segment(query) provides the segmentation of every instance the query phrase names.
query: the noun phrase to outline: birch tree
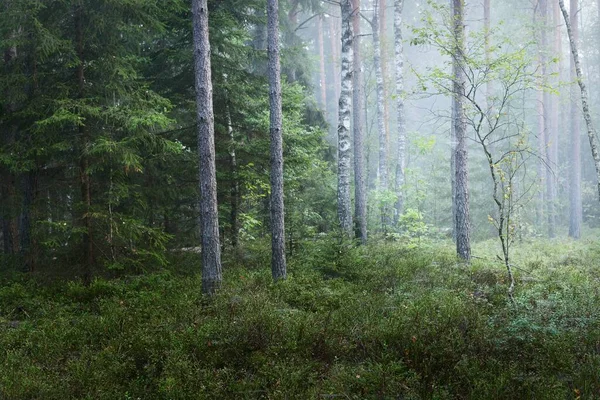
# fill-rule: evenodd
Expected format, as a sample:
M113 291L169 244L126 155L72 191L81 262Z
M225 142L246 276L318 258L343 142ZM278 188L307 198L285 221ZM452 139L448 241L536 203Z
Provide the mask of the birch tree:
M342 21L341 50L341 91L339 99L338 124L338 215L341 228L346 235L351 236L353 227L351 207L350 189L351 173L351 151L350 132L353 89L353 42L352 17L352 5L351 0L342 0L340 3Z
M578 0L571 0L571 19L569 19L569 14L566 9L564 4L564 0L559 0L559 4L566 24L572 56L572 75L574 71L581 93L581 100L584 119L586 123L587 133L597 175L598 193L600 199L600 155L598 147L596 134L590 114L587 88L584 82L578 49L578 35L577 24ZM581 214L581 193L579 188L579 201L575 204L571 204L572 210L571 223L579 223L570 228L570 236L577 238L580 236ZM576 171L572 171L572 177L581 181L581 170L580 165ZM578 132L572 132L574 141L576 133L579 137ZM575 156L575 147L573 150L573 156ZM574 210L578 215L573 215ZM572 120L573 118L573 107L572 109ZM579 154L577 154L579 161L580 164ZM572 107L576 106L572 102ZM573 220L574 216L577 220Z
M278 0L268 0L267 5L268 27L268 61L270 112L270 151L271 173L271 207L272 262L271 260L272 277L275 281L286 278L285 238L284 219L283 165L282 111L282 98L280 72Z
M398 133L398 143L396 171L396 183L395 183L397 199L395 206L395 218L394 223L397 224L404 209L404 190L405 178L406 156L406 123L404 99L404 57L402 27L402 19L404 0L395 0L394 5L394 38L395 60L396 98L397 127Z
M202 292L211 295L220 286L222 279L221 256L218 217L214 133L214 118L212 98L213 91L211 78L210 47L208 27L208 13L207 0L192 0L195 78L199 163L200 209L200 223L202 250Z

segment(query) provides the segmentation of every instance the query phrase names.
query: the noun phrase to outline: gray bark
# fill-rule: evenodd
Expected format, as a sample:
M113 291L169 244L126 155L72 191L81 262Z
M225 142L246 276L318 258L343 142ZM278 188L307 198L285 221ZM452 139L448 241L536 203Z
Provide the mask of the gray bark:
M577 239L581 237L582 214L581 187L581 155L580 157L581 145L579 119L578 97L576 87L572 84L571 91L571 116L570 114L571 146L570 183L570 213L569 236ZM581 75L581 68L578 66L579 60L577 49L577 44L579 37L577 16L579 1L575 0L571 0L571 20L564 5L564 1L560 0L559 3L567 28L568 35L572 53L570 73L573 81L577 80ZM587 92L582 89L582 101L585 93L585 101L587 104ZM580 79L579 83L584 83Z
M324 46L323 29L323 17L322 15L317 18L317 36L319 56L320 63L319 61L320 75L319 73L320 81L319 83L320 87L320 97L321 105L325 114L325 119L327 119L327 90L326 81L325 58Z
M353 128L354 150L354 169L355 191L355 232L356 236L363 244L367 244L367 216L366 199L367 195L366 190L365 174L363 120L362 65L362 61L360 55L360 0L353 0L353 10L352 19L354 34L353 48L354 52L353 83Z
M456 214L456 243L458 256L467 261L471 259L470 232L469 187L467 138L466 131L466 121L463 102L465 87L464 64L463 58L465 37L464 20L464 0L453 0L453 16L455 44L454 55L454 91L455 113L453 122L456 139L455 158L456 193L454 198Z
M342 37L341 41L342 47L341 80L341 93L339 98L338 147L338 215L342 231L347 235L351 237L353 226L351 208L350 190L351 158L350 128L351 120L353 75L352 71L353 67L353 43L352 20L352 5L350 0L342 0L340 4L341 8L342 22Z
M406 123L404 99L404 54L403 50L402 17L404 0L395 0L394 7L395 70L396 88L396 110L397 114L398 144L398 148L396 170L396 187L397 201L395 207L395 223L397 224L401 215L404 210L404 190L405 178L406 156Z
M271 264L272 276L275 281L286 278L285 238L284 215L283 164L282 109L281 75L280 70L279 37L278 0L268 0L267 5L268 27L268 61L270 112L270 139L271 185L271 222L272 256Z
M381 50L379 22L379 0L375 0L375 8L372 21L373 42L374 50L374 64L376 79L377 115L377 121L379 140L379 168L380 190L388 190L387 151L387 138L385 122L385 101L383 75L382 67Z
M211 295L220 287L222 279L221 254L219 233L215 157L214 132L214 117L212 97L212 90L210 55L210 48L208 28L208 15L207 0L193 0L192 4L196 98L197 112L199 167L200 204L200 223L202 250L202 292Z

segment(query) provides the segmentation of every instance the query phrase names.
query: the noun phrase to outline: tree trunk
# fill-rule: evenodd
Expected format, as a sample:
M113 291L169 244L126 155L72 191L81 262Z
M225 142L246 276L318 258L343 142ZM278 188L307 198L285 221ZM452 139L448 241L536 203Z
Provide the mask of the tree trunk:
M325 61L324 43L323 30L323 15L320 15L317 20L318 37L317 39L318 43L319 59L319 75L320 79L319 83L320 91L320 102L323 110L325 114L325 118L327 121L327 91Z
M351 0L342 0L340 4L341 8L342 22L342 36L341 41L342 51L341 78L342 88L339 99L338 138L338 215L342 232L350 238L352 235L353 225L351 207L350 189L351 171L351 151L350 130L351 120L353 75L352 71L353 67L353 47L352 16L352 7Z
M395 207L395 224L398 224L399 219L404 210L404 190L405 178L406 156L406 122L404 100L404 73L403 69L404 65L402 26L402 17L404 0L395 0L394 7L395 67L396 89L397 125L398 133L398 149L396 171L396 187L397 201Z
M202 292L209 295L214 293L220 286L222 279L221 256L218 216L214 136L214 115L213 111L209 37L207 0L192 0L194 53L198 135L199 169L200 203L200 221L202 249Z
M231 179L230 192L230 207L231 243L232 247L237 247L238 243L238 232L239 234L238 217L239 191L238 171L237 166L236 145L231 115L231 109L229 101L229 94L227 94L226 105L226 112L227 128L230 142L229 155Z
M569 236L577 239L581 237L582 213L581 186L581 157L580 120L578 102L579 101L576 87L572 85L570 94L571 102L571 113L570 117L571 125L571 153L570 176L570 213ZM566 25L573 57L571 57L570 68L571 80L575 82L581 74L581 69L577 70L579 61L577 50L577 44L579 37L577 16L579 1L575 0L571 0L571 20L564 6L564 1L560 0L560 5ZM584 92L582 89L582 98Z
M83 227L82 241L83 251L83 280L85 285L90 285L92 277L92 270L94 262L94 253L92 233L91 204L91 181L89 173L89 159L87 154L90 142L89 132L85 124L83 123L78 125L78 131L80 140L79 181L81 197L83 206L81 219ZM78 97L83 100L85 93L85 63L83 27L83 7L81 4L75 12L76 24L76 29L77 53L79 61L77 69Z
M272 276L275 281L286 278L285 238L284 219L283 161L282 114L282 99L280 75L279 35L278 0L268 0L267 4L268 26L268 67L270 94L270 140L271 184L271 224L272 246Z
M383 74L382 67L381 50L379 24L379 14L378 9L380 0L375 0L375 8L372 23L374 54L374 65L376 77L377 114L377 122L379 138L379 168L380 190L388 190L387 157L387 136L385 127L384 90Z
M386 10L387 12L386 0L375 0L379 5L378 9L379 21L379 37L381 53L381 63L383 86L383 100L384 120L386 136L386 140L389 146L390 140L389 117L389 106L388 102L389 98L388 93L389 78L388 75L386 51Z
M463 60L465 36L464 21L464 0L453 0L454 34L455 39L454 60L454 90L455 112L453 124L456 137L455 159L456 193L455 198L456 222L456 243L458 256L467 261L471 259L470 232L469 191L467 139L466 130L466 122L463 102L465 87L465 78L463 70Z
M491 0L484 0L484 16L485 54L486 64L489 64L490 58L490 40L491 18ZM486 100L486 108L489 112L489 108L491 105L490 98L492 94L492 85L491 80L488 80L486 84L486 94L485 92Z
M545 90L544 97L544 105L546 133L545 137L546 141L545 145L546 166L546 201L547 211L548 237L553 239L556 235L555 209L556 195L555 177L556 169L556 164L554 158L554 146L557 138L558 124L558 106L556 96ZM548 38L548 31L553 22L553 18L550 13L556 9L556 3L552 2L554 6L548 7L547 0L543 0L541 4L543 5L543 26L542 37L546 55L551 49ZM551 82L552 78L546 68L545 73L547 83ZM552 51L556 51L555 45L552 40ZM557 72L553 64L551 72ZM545 55L545 65L548 61L548 57Z
M366 244L367 240L367 209L366 205L367 201L366 185L365 181L364 146L363 100L362 85L362 63L360 49L360 14L361 4L360 0L353 0L353 5L352 22L354 34L353 51L354 49L353 88L353 124L354 146L354 168L355 190L355 229L356 237L359 238L362 244Z
M331 53L332 61L334 67L333 70L335 71L339 66L339 59L340 49L338 45L338 36L337 31L335 25L335 18L329 18L330 44ZM333 80L334 88L333 87L334 98L339 98L340 94L340 89L341 85L340 80L340 76L334 72L333 76ZM335 109L334 114L335 116Z

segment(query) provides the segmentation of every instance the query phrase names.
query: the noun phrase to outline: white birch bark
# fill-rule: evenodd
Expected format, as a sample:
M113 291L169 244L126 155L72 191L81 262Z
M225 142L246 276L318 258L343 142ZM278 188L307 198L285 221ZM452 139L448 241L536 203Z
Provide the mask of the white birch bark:
M406 156L406 123L404 99L404 57L402 27L402 17L404 0L395 0L394 5L394 32L395 64L396 94L397 127L398 131L398 148L396 170L396 189L397 201L395 207L395 223L397 224L401 215L404 210L404 190L405 178Z
M342 19L341 56L341 91L339 99L338 117L338 215L342 231L348 236L352 236L353 225L352 218L350 193L351 167L351 150L350 133L352 102L352 90L353 84L352 80L353 58L353 48L352 13L352 5L350 0L343 0L340 2Z
M375 0L375 7L372 22L373 41L374 51L374 64L376 79L377 117L377 121L379 141L379 170L380 190L388 190L387 151L387 136L385 122L385 101L383 75L381 53L380 33L379 24L379 0Z

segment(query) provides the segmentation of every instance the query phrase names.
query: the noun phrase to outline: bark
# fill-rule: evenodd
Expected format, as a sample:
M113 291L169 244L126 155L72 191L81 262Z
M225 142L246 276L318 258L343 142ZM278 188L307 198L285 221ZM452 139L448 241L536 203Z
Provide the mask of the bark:
M465 36L464 21L464 0L453 0L454 34L455 39L454 60L454 92L455 112L453 124L456 137L455 160L456 192L455 196L456 224L456 243L458 256L467 261L471 259L470 232L469 187L467 138L466 131L466 120L464 110L465 77L463 70L463 60Z
M83 265L83 278L84 284L89 285L92 277L92 270L94 262L94 251L92 233L91 204L92 204L91 191L91 181L89 173L89 159L87 153L90 141L89 132L84 122L78 125L78 130L80 142L79 177L80 192L83 205L81 219L83 227L82 241ZM81 100L85 95L85 60L84 47L83 24L83 6L79 6L75 13L76 23L76 37L77 53L79 61L76 76L78 87L78 95Z
M329 18L330 43L330 47L333 66L334 66L333 70L335 71L339 66L339 59L340 49L338 45L338 40L339 36L336 29L335 24L335 18ZM333 88L334 98L339 98L341 89L340 76L334 72L333 77L333 82L334 86ZM334 110L334 113L338 110Z
M396 171L396 187L397 201L395 207L395 224L398 224L399 219L404 210L404 190L405 178L406 156L406 123L404 99L404 59L403 46L402 23L402 16L404 0L395 0L394 7L394 33L396 94L397 130L398 128L398 147Z
M317 20L317 27L319 59L320 95L320 100L322 108L325 114L325 118L327 121L327 89L326 82L325 55L324 47L323 28L323 15L320 15Z
M491 0L484 0L484 24L485 46L485 54L486 64L490 65L489 64L490 58L490 39L491 17ZM490 79L486 84L486 94L485 92L486 100L486 108L488 111L491 104L490 98L492 94L492 84Z
M352 20L354 35L353 49L354 51L353 84L353 112L354 166L355 194L355 234L362 244L367 244L367 214L366 199L367 195L366 191L364 151L363 95L362 90L362 63L360 49L360 14L361 4L360 0L353 0L353 7Z
M375 0L375 8L372 23L374 54L374 65L376 77L377 114L377 122L379 138L379 167L380 189L384 190L388 190L387 156L387 135L385 127L385 112L384 105L385 101L383 76L381 54L381 49L379 25L379 14L378 9L380 0Z
M285 238L284 219L283 161L282 112L282 99L280 73L278 2L278 0L268 0L267 4L268 26L268 67L270 94L270 151L271 173L271 224L272 246L272 276L275 281L286 278Z
M379 6L378 8L379 20L379 36L381 52L381 62L383 86L383 100L384 120L386 136L386 140L389 146L390 140L389 117L389 106L388 102L389 98L387 89L389 84L389 79L388 75L386 51L386 10L387 12L386 0L376 0Z
M233 127L232 123L230 102L228 97L226 105L226 112L227 128L230 142L229 155L231 177L230 194L230 214L231 236L231 241L232 247L237 247L238 243L238 232L239 234L238 218L239 188L237 158L235 146L236 146Z
M546 170L546 184L548 236L553 239L556 235L556 168L557 164L556 155L556 145L558 134L558 116L559 112L558 99L556 95L545 92L546 128L546 159L548 164ZM551 48L553 54L558 54L557 45L555 36L550 36L551 46L548 42L548 27L555 25L555 16L558 9L556 2L551 2L551 7L546 6L544 21L544 34L548 52ZM552 63L550 72L558 76L558 71L556 67L556 63ZM548 81L554 85L555 79L548 76ZM556 27L550 32L555 33Z
M199 165L200 209L200 220L202 252L202 292L211 295L220 287L222 279L221 254L219 233L215 157L214 130L214 114L213 110L209 36L208 27L208 15L207 0L193 0L192 4L196 98L197 114Z
M7 254L16 255L20 253L20 240L19 240L17 195L16 184L18 178L17 174L11 171L6 167L2 167L2 178L4 183L1 191L4 211L3 222L4 249ZM15 145L17 134L17 126L8 126L3 143L9 148ZM17 58L18 54L16 47L10 47L4 51L4 62L9 65L13 64ZM17 105L14 103L9 103L7 110L10 115L17 111ZM9 89L5 95L11 96Z
M350 129L351 122L353 75L352 71L353 67L353 42L352 19L352 7L351 0L342 0L340 4L342 19L342 34L341 43L342 49L341 80L342 88L339 99L338 124L338 215L342 232L349 237L352 236L353 225L351 207L350 191L351 169L351 152Z
M582 214L581 185L581 146L578 105L578 96L576 87L572 84L571 91L571 113L570 117L571 125L571 154L570 177L570 213L569 236L577 239L581 237ZM587 91L581 79L581 68L579 64L579 57L577 48L577 44L579 37L577 15L579 2L576 0L571 0L571 20L564 5L564 1L560 0L559 3L566 25L572 54L571 61L571 77L572 81L578 80L581 86L581 100L587 109ZM595 147L595 141L592 130L590 138L593 154ZM594 156L594 161L598 158Z
M20 225L20 236L21 256L23 263L23 268L24 272L31 272L35 270L35 260L34 244L31 231L32 220L35 220L34 206L37 196L38 171L37 168L24 175L23 188L23 202Z

